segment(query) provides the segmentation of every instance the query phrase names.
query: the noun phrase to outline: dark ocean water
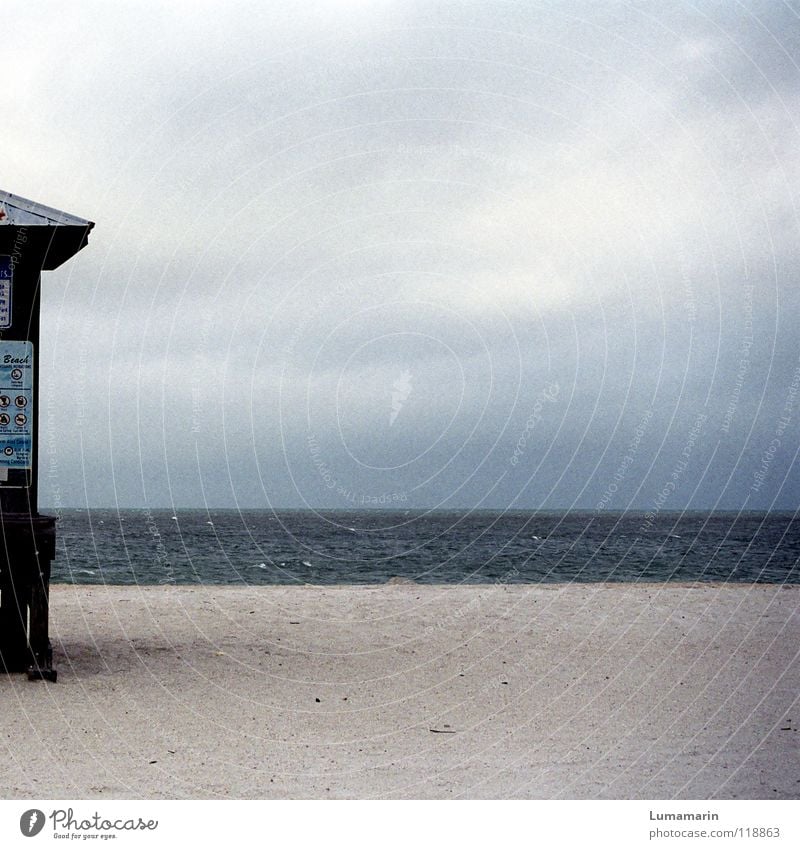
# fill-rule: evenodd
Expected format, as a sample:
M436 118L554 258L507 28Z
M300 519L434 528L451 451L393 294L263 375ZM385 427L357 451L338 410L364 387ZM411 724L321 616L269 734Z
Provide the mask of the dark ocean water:
M244 511L68 510L60 512L54 583L125 584L201 583L230 585L380 583L396 577L423 583L508 583L628 581L712 581L800 583L800 518L787 513L660 514L650 520L642 513L524 512L480 513Z

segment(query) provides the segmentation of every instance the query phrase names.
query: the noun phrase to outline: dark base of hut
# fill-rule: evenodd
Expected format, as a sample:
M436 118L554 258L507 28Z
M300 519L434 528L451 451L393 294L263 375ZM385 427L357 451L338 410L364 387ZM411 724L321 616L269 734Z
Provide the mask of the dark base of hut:
M49 595L50 565L55 553L55 518L41 516L35 517L0 514L1 539L0 544L0 670L7 672L26 672L31 680L56 680L56 672L52 666L52 650L49 638Z

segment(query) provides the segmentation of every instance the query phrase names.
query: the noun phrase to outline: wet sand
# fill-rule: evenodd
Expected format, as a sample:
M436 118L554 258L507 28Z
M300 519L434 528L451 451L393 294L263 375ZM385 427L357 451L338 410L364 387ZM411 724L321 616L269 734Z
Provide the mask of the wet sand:
M672 585L421 586L403 584L377 587L53 587L50 626L59 682L30 682L22 675L0 676L3 756L0 760L0 793L3 798L69 799L96 798L795 798L800 797L800 587Z

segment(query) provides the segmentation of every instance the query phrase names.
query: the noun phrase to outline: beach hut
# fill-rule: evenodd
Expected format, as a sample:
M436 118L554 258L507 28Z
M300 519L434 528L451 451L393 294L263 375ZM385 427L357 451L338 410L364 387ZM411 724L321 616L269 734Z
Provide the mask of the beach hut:
M8 672L27 671L30 678L56 681L48 632L50 564L55 554L55 518L38 513L39 320L41 272L55 269L85 246L94 223L0 190L0 535L0 667Z

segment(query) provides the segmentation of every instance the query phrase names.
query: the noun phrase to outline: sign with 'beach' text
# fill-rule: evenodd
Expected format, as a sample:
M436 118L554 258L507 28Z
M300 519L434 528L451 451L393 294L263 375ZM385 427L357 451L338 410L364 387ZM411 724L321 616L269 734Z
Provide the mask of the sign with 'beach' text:
M33 436L32 419L33 397L33 344L27 341L0 340L0 469L30 469L32 465L32 444Z

